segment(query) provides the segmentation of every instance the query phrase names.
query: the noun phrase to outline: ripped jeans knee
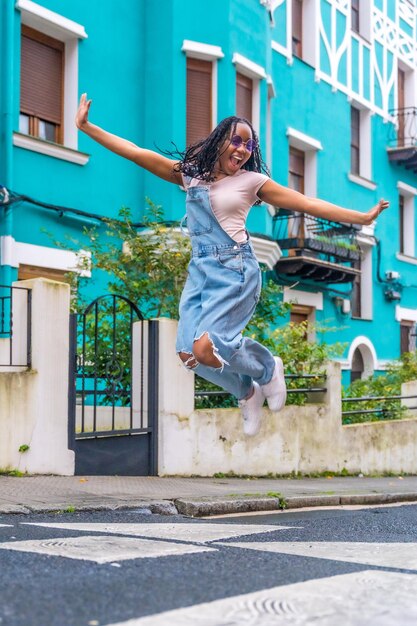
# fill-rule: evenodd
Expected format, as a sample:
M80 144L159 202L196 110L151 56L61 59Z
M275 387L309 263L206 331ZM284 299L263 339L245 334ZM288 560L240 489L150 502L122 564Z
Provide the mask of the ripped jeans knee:
M193 353L183 352L185 351L179 351L178 355L183 364L186 369L191 370L195 369L196 366L197 368L198 362Z

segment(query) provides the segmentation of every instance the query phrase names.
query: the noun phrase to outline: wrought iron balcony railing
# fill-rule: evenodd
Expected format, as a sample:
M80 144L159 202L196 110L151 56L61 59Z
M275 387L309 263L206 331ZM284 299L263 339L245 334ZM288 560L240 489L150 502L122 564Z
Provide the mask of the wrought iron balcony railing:
M396 124L389 124L390 129L388 141L388 145L393 148L397 148L412 147L416 146L417 140L417 107L407 107L400 109L394 109L390 111L390 115L396 120Z
M351 267L353 263L357 264L360 258L360 250L357 240L357 229L350 225L281 210L279 214L274 218L274 237L283 252L282 256L275 267L277 273L288 274L327 283L340 282L352 282L361 271L356 267Z
M390 124L389 127L388 145L387 149L390 162L395 162L400 165L405 165L406 169L411 169L417 174L417 107L406 107L399 109L391 110L390 113L396 121L396 124Z

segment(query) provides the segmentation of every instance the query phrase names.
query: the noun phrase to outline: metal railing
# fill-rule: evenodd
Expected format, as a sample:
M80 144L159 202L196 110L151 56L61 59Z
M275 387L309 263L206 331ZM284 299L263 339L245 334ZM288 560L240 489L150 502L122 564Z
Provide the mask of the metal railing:
M370 415L374 414L380 416L380 419L389 419L401 416L405 412L409 410L416 410L417 406L411 406L400 403L403 400L417 399L417 395L394 395L390 396L367 396L355 398L355 397L342 398L342 404L353 403L369 403L371 407L348 410L342 410L342 421L350 421L349 416ZM376 401L379 406L372 406ZM393 404L389 406L385 405L392 402Z
M390 115L394 117L396 121L396 125L390 124L389 127L388 145L391 147L403 148L410 147L415 147L417 142L417 107L406 107L399 109L394 109L390 111Z
M360 257L360 250L357 240L357 230L352 225L333 222L325 219L302 215L294 212L281 212L274 217L274 238L278 243L282 250L306 250L316 254L342 261L357 261Z
M290 387L292 381L312 380L316 381L319 380L326 381L326 374L308 374L304 375L292 374L285 374L285 378L287 381L287 394L290 395L302 394L319 393L325 393L328 389L324 386L314 386ZM210 399L210 398L235 399L229 392L218 389L214 390L196 390L194 395L196 399Z
M32 294L31 289L21 287L13 286L0 285L0 367L31 367L31 318L32 314L31 301ZM20 326L16 331L16 317L18 311Z

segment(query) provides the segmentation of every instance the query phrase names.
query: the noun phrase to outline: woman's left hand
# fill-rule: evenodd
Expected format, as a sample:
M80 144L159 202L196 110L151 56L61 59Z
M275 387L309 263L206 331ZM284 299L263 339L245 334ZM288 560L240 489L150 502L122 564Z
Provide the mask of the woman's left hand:
M366 213L366 220L364 223L365 225L369 225L378 217L381 212L389 207L389 201L387 201L383 199L381 199L371 210Z

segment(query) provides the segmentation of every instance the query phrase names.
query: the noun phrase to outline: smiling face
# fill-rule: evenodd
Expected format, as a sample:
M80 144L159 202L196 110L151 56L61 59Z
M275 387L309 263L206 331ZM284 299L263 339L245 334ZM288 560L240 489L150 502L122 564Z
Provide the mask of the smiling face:
M250 158L252 153L246 147L246 142L253 139L251 130L249 126L243 122L239 122L234 130L232 129L229 137L224 143L220 151L220 156L217 163L217 168L218 172L228 175L234 175ZM238 136L243 140L240 146L236 146L231 143L231 137Z

